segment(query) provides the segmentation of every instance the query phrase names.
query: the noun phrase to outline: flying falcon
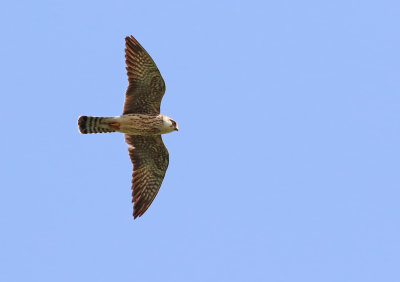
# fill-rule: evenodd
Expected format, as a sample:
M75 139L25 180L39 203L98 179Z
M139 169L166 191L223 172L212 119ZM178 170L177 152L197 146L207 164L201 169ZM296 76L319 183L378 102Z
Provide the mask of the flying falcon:
M169 153L162 140L161 135L174 131L178 131L177 123L167 116L160 114L160 104L166 88L164 81L156 65L150 56L134 37L125 37L125 59L129 84L125 96L125 100L122 115L113 117L100 117L80 116L78 120L79 131L83 134L94 133L120 132L125 134L125 140L128 145L128 152L133 165L132 186L133 218L137 218L144 214L151 204L159 191L169 163Z

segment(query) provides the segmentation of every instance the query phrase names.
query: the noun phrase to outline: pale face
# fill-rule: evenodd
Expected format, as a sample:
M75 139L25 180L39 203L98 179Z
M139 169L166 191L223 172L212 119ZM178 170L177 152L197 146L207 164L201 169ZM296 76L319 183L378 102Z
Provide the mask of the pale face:
M179 129L177 123L172 119L166 116L163 116L163 126L165 131L167 132L178 131Z

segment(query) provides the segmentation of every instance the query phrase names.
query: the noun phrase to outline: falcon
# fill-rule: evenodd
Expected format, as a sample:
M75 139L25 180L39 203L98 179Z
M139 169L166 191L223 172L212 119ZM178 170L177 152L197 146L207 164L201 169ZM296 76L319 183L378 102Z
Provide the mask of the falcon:
M132 184L132 191L133 215L134 219L143 215L155 198L162 184L169 162L169 154L160 135L178 130L178 125L173 119L160 113L160 104L166 89L164 81L156 65L150 56L134 37L125 37L125 61L129 84L125 94L125 100L122 115L111 117L80 116L78 120L78 127L81 134L119 132L124 133L130 158L133 165Z

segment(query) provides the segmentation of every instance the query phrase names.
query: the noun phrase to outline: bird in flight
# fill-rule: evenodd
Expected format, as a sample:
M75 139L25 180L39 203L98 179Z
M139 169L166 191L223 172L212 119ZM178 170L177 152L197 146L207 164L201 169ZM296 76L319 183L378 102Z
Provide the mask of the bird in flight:
M80 116L78 120L78 127L81 134L95 133L120 132L125 134L125 140L128 145L128 152L133 165L132 186L133 218L141 217L149 207L158 193L166 172L169 162L169 153L162 140L161 135L178 130L178 125L174 120L160 113L160 104L166 89L164 81L156 65L150 56L134 37L125 37L125 61L129 84L125 94L125 100L122 115L111 117L102 117Z

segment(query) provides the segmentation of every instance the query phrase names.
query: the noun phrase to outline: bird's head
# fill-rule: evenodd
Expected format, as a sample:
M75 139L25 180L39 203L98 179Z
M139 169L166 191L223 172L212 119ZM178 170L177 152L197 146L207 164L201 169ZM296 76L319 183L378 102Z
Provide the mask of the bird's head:
M174 131L178 131L179 129L177 124L174 120L170 119L171 124L172 122L172 126L174 130Z
M168 117L164 116L163 121L164 123L164 127L169 131L167 132L178 131L179 129L177 123L172 119Z

